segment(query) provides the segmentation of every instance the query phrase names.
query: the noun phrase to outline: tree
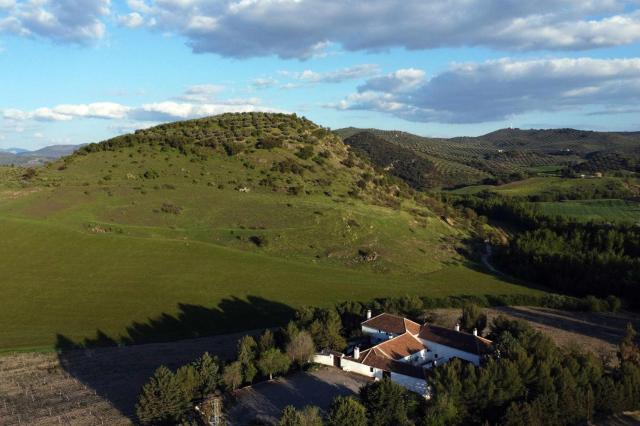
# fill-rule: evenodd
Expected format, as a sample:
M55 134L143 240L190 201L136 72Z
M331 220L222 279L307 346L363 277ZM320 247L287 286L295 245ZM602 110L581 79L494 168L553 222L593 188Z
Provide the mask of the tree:
M619 349L618 356L621 362L632 362L636 363L640 365L640 347L636 343L636 339L637 333L631 323L627 323L624 337L619 345Z
M477 329L478 334L481 335L487 324L487 316L478 306L474 304L468 303L463 306L462 311L462 315L460 318L460 325L462 329L468 332L472 332L474 328Z
M307 406L300 410L296 410L294 406L290 405L285 408L278 424L280 426L322 426L322 419L320 415L319 408L314 406Z
M327 421L329 426L367 426L366 408L358 401L351 397L337 396L332 402L329 411Z
M371 426L395 426L406 425L409 423L407 402L409 398L408 391L388 378L384 378L380 381L371 383L363 387L360 392L360 396L369 416Z
M342 335L341 336L342 325L339 314L333 309L321 309L317 314L315 320L309 325L309 330L317 347L330 349L339 351L343 350L346 345L346 341Z
M257 374L257 370L255 366L255 362L257 349L257 344L252 336L245 336L238 342L238 355L237 359L241 364L243 368L243 379L245 383L251 383Z
M305 331L298 331L293 337L291 341L287 344L286 351L291 360L301 366L308 362L315 352L315 346L311 335Z
M242 373L243 366L238 360L227 365L224 369L223 376L223 380L228 390L232 391L238 389L243 382L243 371Z
M271 381L273 378L273 374L286 373L291 365L290 359L277 348L271 348L263 353L257 363L259 368L263 375L268 376Z
M166 366L161 366L156 371L148 383L144 385L136 407L136 413L140 422L144 424L163 425L170 425L178 423L184 414L189 408L190 399L174 374Z
M198 376L198 385L193 399L198 399L203 398L214 393L220 384L221 377L221 369L220 364L217 358L212 356L207 352L199 358L193 364Z
M263 353L270 349L274 348L275 346L275 340L273 332L269 329L267 329L261 336L258 344L260 353Z

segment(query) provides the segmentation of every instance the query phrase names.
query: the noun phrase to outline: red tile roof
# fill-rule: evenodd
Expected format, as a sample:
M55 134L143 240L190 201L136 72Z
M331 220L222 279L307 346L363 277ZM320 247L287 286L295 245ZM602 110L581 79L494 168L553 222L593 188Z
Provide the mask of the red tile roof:
M403 334L408 331L416 336L420 330L420 325L403 317L387 313L383 313L363 322L362 325L371 328L385 332L396 334Z
M419 341L416 337L409 333L405 333L401 335L383 342L374 347L392 359L398 360L414 354L426 348L423 343Z
M425 324L422 327L418 336L419 338L461 350L470 353L478 355L486 354L490 351L492 343L490 340L464 332L433 325Z
M425 378L425 372L423 368L399 361L391 359L386 356L374 347L364 353L364 356L358 361L365 365L376 368L381 370L423 379Z

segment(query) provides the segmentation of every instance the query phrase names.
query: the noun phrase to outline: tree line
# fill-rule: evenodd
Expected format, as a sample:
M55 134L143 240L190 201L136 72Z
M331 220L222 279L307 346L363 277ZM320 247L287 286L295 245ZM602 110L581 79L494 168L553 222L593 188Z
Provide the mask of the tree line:
M607 362L577 348L558 348L552 341L523 322L499 316L489 326L488 337L495 342L493 350L480 367L454 360L431 371L428 380L434 395L428 402L387 379L369 384L360 391L359 397L337 397L324 415L317 407L294 408L286 407L278 424L287 426L330 425L372 425L376 426L397 425L500 424L512 425L541 424L573 424L602 415L640 408L640 355L635 332L630 324L619 347L617 364ZM201 424L202 419L193 407L211 395L225 395L243 386L306 368L316 350L327 348L341 351L347 346L347 339L357 337L365 305L347 301L334 308L301 308L296 315L296 319L277 331L267 330L257 338L246 336L239 340L235 358L225 363L208 354L174 371L161 365L142 389L137 406L138 419L144 425ZM487 325L487 317L480 307L466 300L462 306L460 325L467 331L477 328L481 334ZM426 305L419 299L405 297L396 299L380 299L375 307L412 314L416 320Z
M506 245L498 245L494 258L502 269L514 275L559 291L581 296L589 295L606 296L612 294L625 299L632 304L637 304L640 299L640 228L639 224L610 223L602 221L581 222L562 216L546 216L533 204L517 199L484 193L477 196L456 197L449 200L459 208L471 208L479 214L495 220L507 222L519 230Z

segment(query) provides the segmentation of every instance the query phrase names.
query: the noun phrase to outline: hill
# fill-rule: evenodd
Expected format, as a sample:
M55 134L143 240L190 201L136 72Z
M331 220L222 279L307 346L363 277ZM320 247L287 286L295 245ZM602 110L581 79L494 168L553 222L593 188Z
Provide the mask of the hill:
M376 297L408 295L505 294L536 292L485 273L457 253L468 231L442 221L446 207L375 169L330 132L305 119L285 114L231 114L159 126L83 147L74 154L37 169L0 168L0 224L3 230L0 271L3 277L3 296L12 303L0 311L0 349L38 347L49 347L64 339L80 340L90 337L109 342L106 336L131 336L135 342L183 337L186 329L220 333L280 324L291 316L292 308L305 304L326 306L342 300L370 300Z
M432 181L432 186L449 188L481 183L499 184L543 173L558 173L562 170L571 173L589 173L619 171L638 172L640 161L640 132L598 132L567 129L533 130L503 129L479 137L432 138L419 136L404 132L369 129L346 128L336 130L336 134L344 138L352 137L357 133L365 131L389 142L410 149L433 164L439 177Z
M0 149L0 165L15 165L38 166L50 161L52 161L64 156L69 155L82 146L83 145L52 145L36 150L32 151L20 148Z

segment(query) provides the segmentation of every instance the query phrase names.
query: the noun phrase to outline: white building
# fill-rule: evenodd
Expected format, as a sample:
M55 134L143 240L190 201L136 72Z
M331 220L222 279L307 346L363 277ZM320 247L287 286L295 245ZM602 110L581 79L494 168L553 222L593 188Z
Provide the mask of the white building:
M427 324L422 325L400 316L384 313L372 318L369 310L366 319L361 325L363 335L368 336L373 346L361 351L359 347L354 348L353 357L333 352L317 355L315 360L319 363L336 366L342 369L377 379L386 377L412 391L429 398L431 393L427 378L428 370L453 358L458 358L479 365L482 357L490 351L492 342L479 336L460 331L458 326L453 329Z

